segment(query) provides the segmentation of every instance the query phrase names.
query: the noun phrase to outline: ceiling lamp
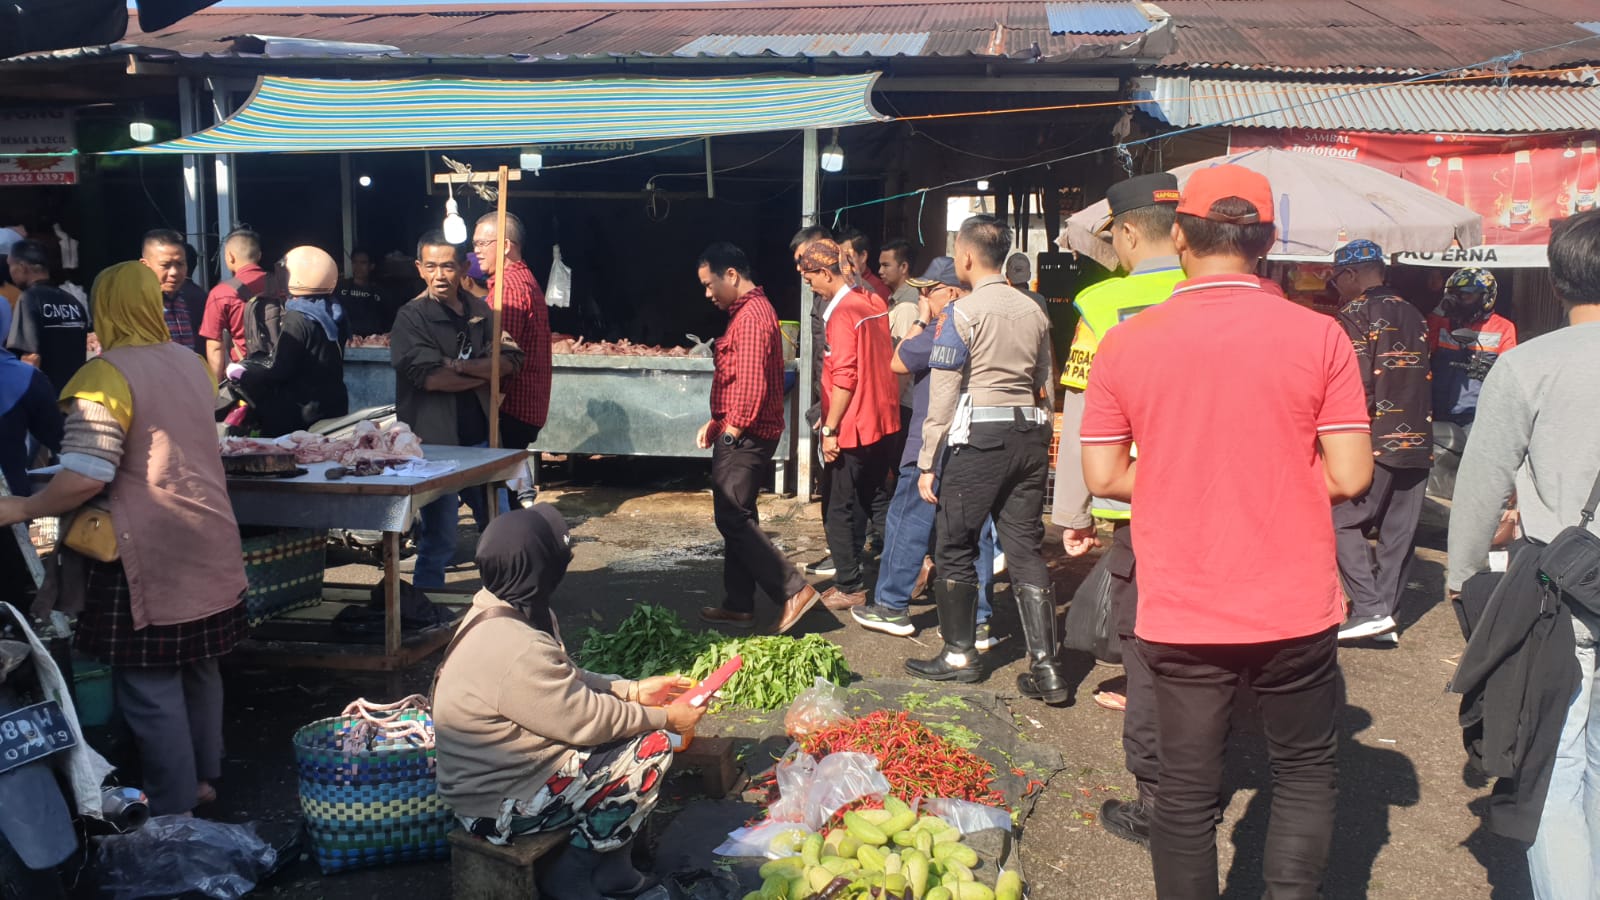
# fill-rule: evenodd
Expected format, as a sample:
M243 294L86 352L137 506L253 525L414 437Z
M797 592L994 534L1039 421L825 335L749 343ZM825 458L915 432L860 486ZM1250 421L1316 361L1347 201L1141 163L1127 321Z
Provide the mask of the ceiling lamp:
M838 141L838 129L834 129L831 140L828 146L822 150L820 158L820 167L824 172L835 173L843 171L845 160L844 152Z
M455 245L464 244L468 238L466 225L459 213L457 204L453 196L447 199L446 210L446 215L443 222L443 232L446 240Z
M145 143L155 139L155 130L153 124L140 118L130 122L128 128L130 137L136 142Z
M536 175L540 173L543 165L542 153L537 146L529 146L521 149L519 157L519 168L524 171L531 171Z

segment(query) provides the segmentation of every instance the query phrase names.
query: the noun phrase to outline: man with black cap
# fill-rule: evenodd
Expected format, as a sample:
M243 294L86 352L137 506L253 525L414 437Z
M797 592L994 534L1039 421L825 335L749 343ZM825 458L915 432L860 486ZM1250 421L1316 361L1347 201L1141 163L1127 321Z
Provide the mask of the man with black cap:
M931 660L908 660L904 667L914 676L935 681L975 682L984 677L976 646L978 536L987 517L993 516L1001 545L1005 547L1026 644L1030 672L1017 677L1019 691L1026 697L1061 704L1071 696L1057 656L1059 630L1054 593L1041 551L1052 408L1049 319L1036 303L1006 283L1002 271L1011 243L1011 229L1002 221L983 215L967 218L957 235L953 254L957 278L973 287L970 294L947 307L939 319L930 358L929 399L918 460L920 495L936 504L935 595L943 644L941 653ZM935 460L948 451L936 487Z
M1157 897L1216 899L1218 892L1216 821L1233 706L1240 686L1250 684L1262 722L1274 781L1263 873L1274 897L1318 897L1332 841L1336 801L1337 712L1341 699L1335 637L1342 617L1330 504L1361 495L1370 485L1373 464L1366 401L1350 339L1333 319L1286 301L1276 284L1253 273L1274 242L1276 196L1265 177L1235 164L1194 171L1181 194L1173 240L1187 276L1169 300L1110 329L1097 348L1081 429L1085 482L1098 495L1136 503L1139 563L1135 651L1151 672L1160 740L1160 773L1149 829Z
M1345 304L1337 315L1355 349L1372 422L1371 439L1375 466L1371 488L1363 495L1334 507L1338 560L1344 590L1352 608L1338 635L1341 642L1393 634L1397 626L1394 616L1405 585L1432 460L1430 367L1427 322L1418 310L1385 284L1384 254L1377 244L1365 239L1352 241L1336 251L1329 283ZM1366 539L1368 529L1377 529L1376 548Z
M1112 542L1096 563L1099 571L1084 580L1083 585L1109 584L1115 625L1123 648L1122 661L1125 668L1123 739L1126 768L1136 778L1137 796L1131 800L1110 799L1102 805L1100 823L1110 834L1148 845L1149 819L1159 775L1156 715L1151 674L1132 650L1138 599L1129 504L1091 495L1084 482L1079 437L1088 380L1100 339L1119 322L1168 299L1184 274L1173 244L1172 232L1179 195L1177 178L1167 172L1137 176L1113 185L1107 192L1110 215L1098 232L1110 241L1127 276L1102 281L1079 293L1074 303L1081 316L1061 379L1064 391L1052 520L1063 528L1063 546L1069 556L1080 557L1098 544L1096 520L1112 525ZM1096 699L1114 709L1119 699L1109 693ZM1095 598L1084 596L1080 602L1093 603Z

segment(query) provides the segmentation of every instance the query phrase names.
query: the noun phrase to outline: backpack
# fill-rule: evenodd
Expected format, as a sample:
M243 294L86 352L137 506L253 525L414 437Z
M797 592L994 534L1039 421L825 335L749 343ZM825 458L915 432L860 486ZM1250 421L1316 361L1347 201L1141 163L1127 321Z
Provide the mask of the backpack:
M269 358L278 342L285 310L285 293L280 275L281 269L270 274L258 293L250 289L237 276L224 283L232 288L243 303L244 358ZM233 336L224 327L222 343L226 347L231 347Z

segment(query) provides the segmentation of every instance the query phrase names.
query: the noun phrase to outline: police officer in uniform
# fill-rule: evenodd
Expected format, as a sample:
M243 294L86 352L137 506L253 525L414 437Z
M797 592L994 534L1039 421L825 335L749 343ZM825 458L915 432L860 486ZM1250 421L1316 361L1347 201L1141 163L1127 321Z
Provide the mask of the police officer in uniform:
M1166 301L1184 276L1171 236L1179 197L1177 178L1169 173L1141 175L1116 184L1106 192L1111 215L1100 234L1110 239L1126 276L1101 282L1079 293L1075 303L1081 317L1063 374L1062 432L1058 451L1052 520L1063 527L1063 546L1069 556L1079 557L1097 545L1095 519L1112 523L1112 542L1095 565L1109 575L1114 621L1124 648L1123 661L1127 677L1123 738L1126 766L1137 782L1138 796L1133 801L1109 800L1102 806L1100 821L1106 830L1122 838L1148 845L1150 806L1159 774L1156 720L1150 673L1132 651L1137 601L1129 504L1091 495L1084 483L1079 436L1089 375L1098 345L1107 330L1142 310ZM1085 586L1101 584L1100 571L1085 579Z
M937 503L935 565L935 595L944 647L932 660L907 660L906 669L918 678L973 683L984 677L974 642L979 589L976 568L979 533L986 517L993 515L1001 544L1006 548L1026 643L1030 672L1017 678L1021 694L1050 703L1064 703L1071 695L1057 658L1059 628L1054 594L1041 551L1052 408L1049 322L1043 310L1024 293L1008 285L1002 272L1011 243L1011 228L991 216L974 216L962 224L953 253L958 278L973 288L970 294L948 305L940 315L930 363L929 402L919 459L919 491L927 502ZM937 454L948 452L936 493L934 467Z

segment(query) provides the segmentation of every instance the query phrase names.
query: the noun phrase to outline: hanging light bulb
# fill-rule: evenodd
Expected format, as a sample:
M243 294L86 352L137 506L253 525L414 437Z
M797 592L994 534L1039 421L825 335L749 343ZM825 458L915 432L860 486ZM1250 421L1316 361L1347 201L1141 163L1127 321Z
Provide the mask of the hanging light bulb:
M370 187L372 185L373 181L370 175L362 174L358 179L358 183L361 187L366 188Z
M519 157L519 167L524 171L530 171L537 175L542 168L543 163L542 152L537 146L528 146L521 149Z
M155 131L152 123L139 119L129 122L129 135L134 141L142 143L148 142L154 139Z
M981 192L988 192L990 185L988 179L980 179L976 181L976 189Z
M835 173L842 171L845 159L844 152L838 141L838 129L834 129L831 141L827 147L822 150L820 157L820 167L824 172Z
M457 204L453 196L447 199L446 210L446 215L443 222L443 232L446 240L453 244L464 244L468 238L466 224L459 214Z

